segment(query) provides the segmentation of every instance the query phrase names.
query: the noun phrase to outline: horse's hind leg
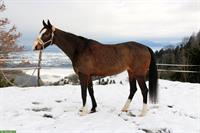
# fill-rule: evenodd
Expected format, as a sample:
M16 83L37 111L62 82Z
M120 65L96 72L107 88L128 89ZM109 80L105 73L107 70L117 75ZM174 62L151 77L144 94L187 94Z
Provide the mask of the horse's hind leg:
M97 104L94 96L93 86L91 78L90 78L88 86L88 90L91 98L92 104L92 106L91 113L97 112L96 111Z
M141 77L137 79L139 86L140 86L143 98L143 106L140 116L144 116L147 112L147 99L148 89L145 82L145 78L143 77Z
M136 80L133 76L133 72L132 74L129 70L128 72L129 76L130 89L130 93L128 97L128 99L122 109L122 112L127 112L131 102L134 95L137 90L136 84Z
M87 90L88 84L89 76L81 73L79 73L79 78L81 86L81 92L83 105L82 109L79 110L81 111L80 114L82 116L87 114L86 102L87 96Z

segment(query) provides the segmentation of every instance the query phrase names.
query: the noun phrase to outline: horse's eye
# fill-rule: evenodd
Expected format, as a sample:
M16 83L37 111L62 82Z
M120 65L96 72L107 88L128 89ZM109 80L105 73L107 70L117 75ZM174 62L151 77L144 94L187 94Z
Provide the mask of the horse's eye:
M46 34L42 35L46 38L51 34L48 33Z

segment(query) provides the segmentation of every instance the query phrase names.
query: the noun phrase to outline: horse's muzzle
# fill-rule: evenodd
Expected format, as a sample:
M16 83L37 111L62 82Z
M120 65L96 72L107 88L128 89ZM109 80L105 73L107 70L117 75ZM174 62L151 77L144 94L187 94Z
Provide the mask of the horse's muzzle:
M43 48L42 44L41 44L37 42L35 42L33 46L33 50L35 51L38 50L42 50Z

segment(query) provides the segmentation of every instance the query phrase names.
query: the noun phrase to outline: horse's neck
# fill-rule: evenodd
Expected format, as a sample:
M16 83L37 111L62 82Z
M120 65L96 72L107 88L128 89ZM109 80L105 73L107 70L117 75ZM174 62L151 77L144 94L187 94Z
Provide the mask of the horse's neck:
M78 38L77 36L70 33L68 33L58 29L56 29L54 38L55 40L54 39L54 44L55 44L72 60L74 56L74 54L78 46L79 45L81 45L78 42Z

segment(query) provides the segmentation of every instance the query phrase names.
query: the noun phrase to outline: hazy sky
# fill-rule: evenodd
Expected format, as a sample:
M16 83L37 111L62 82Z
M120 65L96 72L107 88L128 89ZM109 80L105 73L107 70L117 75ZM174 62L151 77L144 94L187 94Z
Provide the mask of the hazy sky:
M2 14L9 18L11 22L17 26L18 30L22 32L26 38L27 35L34 36L36 35L42 26L42 20L50 19L52 24L61 29L90 38L97 39L98 41L111 42L117 40L137 40L166 41L173 41L180 40L182 38L200 30L200 0L3 0L7 7L7 10Z

